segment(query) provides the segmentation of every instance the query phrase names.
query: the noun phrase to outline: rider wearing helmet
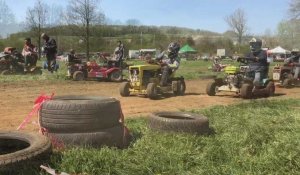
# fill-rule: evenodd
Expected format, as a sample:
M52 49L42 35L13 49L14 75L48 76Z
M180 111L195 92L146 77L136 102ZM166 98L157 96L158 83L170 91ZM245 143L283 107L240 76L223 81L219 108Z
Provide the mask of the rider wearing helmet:
M249 65L249 73L253 75L254 75L254 80L253 82L255 86L260 86L260 83L261 79L267 77L268 73L268 67L267 56L267 52L263 50L262 49L262 40L257 38L252 38L249 42L251 52L246 55L247 59L248 57Z
M167 58L162 60L162 61L164 65L162 68L162 76L160 84L162 86L166 86L167 84L168 79L170 74L175 71L179 68L180 62L178 56L178 54L180 47L179 43L173 42L169 44L168 49L168 53Z
M292 55L292 56L286 59L285 62L285 63L292 64L294 67L295 65L294 74L294 79L295 81L298 80L300 71L300 57L299 50L297 49L293 49L291 53Z

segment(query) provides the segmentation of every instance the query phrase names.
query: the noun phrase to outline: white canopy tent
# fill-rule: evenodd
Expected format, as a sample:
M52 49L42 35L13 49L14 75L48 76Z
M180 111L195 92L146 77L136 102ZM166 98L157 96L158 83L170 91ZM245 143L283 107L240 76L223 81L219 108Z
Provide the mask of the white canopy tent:
M287 58L290 53L291 55L291 52L290 51L283 48L279 46L273 49L269 50L268 51L268 59L272 59L271 63L273 61L282 61Z
M279 46L275 48L268 51L268 53L273 54L288 54L292 53L288 50L282 48L282 47Z

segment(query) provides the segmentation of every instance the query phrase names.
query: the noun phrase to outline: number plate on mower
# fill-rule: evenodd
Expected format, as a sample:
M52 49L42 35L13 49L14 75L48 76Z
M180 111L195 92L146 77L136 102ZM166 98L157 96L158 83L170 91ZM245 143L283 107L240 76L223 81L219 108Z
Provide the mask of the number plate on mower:
M273 73L273 80L280 80L280 73Z

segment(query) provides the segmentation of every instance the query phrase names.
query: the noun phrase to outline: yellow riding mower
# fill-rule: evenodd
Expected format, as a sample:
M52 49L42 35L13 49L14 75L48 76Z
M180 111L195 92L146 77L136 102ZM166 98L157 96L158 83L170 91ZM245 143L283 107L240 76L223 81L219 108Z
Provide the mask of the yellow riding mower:
M253 83L254 75L250 74L248 71L249 67L245 62L245 58L240 60L243 64L239 66L227 66L224 71L226 74L225 78L216 78L214 81L207 84L206 93L210 96L214 96L219 92L233 92L241 96L242 98L247 99L251 98L255 96L266 97L271 96L274 94L275 90L274 82L266 77L263 78L260 83L260 86L255 86Z
M127 82L123 82L120 86L120 95L124 97L130 96L130 94L145 95L151 99L155 99L160 95L165 94L163 93L173 92L174 95L180 95L178 96L184 95L186 87L185 82L183 77L175 77L175 72L171 72L173 73L169 76L168 82L166 86L160 86L160 83L162 75L161 66L157 64L147 64L143 65L129 66L129 81Z

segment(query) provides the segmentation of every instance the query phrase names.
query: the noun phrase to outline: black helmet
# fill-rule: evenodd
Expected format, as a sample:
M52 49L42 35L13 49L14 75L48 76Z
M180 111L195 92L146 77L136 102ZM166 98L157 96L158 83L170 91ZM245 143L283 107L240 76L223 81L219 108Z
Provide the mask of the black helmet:
M31 43L31 38L25 38L25 41L27 41Z
M257 38L252 38L249 42L250 47L251 51L256 52L260 50L261 50L262 46L262 40Z
M169 44L168 49L168 56L172 58L178 57L177 56L180 49L180 45L176 42L173 42Z
M293 49L291 52L292 55L298 55L299 53L299 49Z

